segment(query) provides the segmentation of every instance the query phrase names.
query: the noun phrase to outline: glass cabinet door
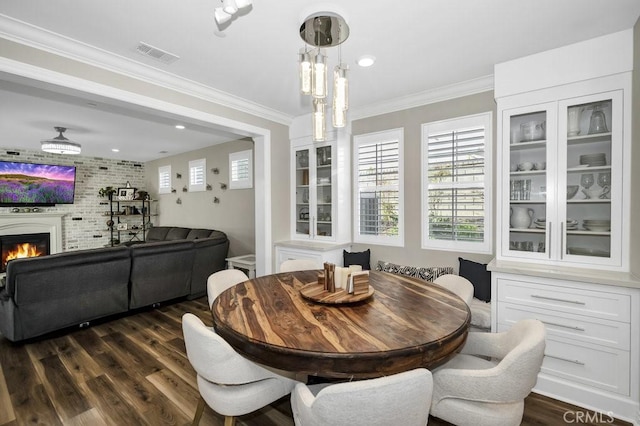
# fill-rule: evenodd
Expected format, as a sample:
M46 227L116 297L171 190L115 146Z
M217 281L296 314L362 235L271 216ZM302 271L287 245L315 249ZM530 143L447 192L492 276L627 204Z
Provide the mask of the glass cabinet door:
M503 239L503 253L518 257L541 257L548 258L550 253L549 242L549 213L548 200L555 194L549 183L549 167L553 168L553 158L549 154L550 147L553 147L553 137L546 138L549 132L553 133L554 121L550 122L551 106L542 106L505 112L503 140L510 141L505 156L506 164L502 166L509 169L508 188L503 189L508 196L509 204L504 206L502 223L509 228L509 232L502 235L508 235L508 239Z
M332 199L333 194L332 187L332 147L329 145L315 148L316 156L316 163L315 173L316 179L315 183L316 207L315 221L316 225L315 235L319 237L332 237L332 223L333 218Z
M310 149L295 150L295 230L296 236L310 236L311 227L310 194L310 154Z
M622 180L621 137L621 95L617 92L585 97L560 102L561 121L559 131L561 144L567 149L561 155L567 157L562 159L563 183L566 183L566 193L561 194L562 215L561 219L562 245L561 255L563 259L584 263L607 264L617 261L619 243L621 236L621 186Z

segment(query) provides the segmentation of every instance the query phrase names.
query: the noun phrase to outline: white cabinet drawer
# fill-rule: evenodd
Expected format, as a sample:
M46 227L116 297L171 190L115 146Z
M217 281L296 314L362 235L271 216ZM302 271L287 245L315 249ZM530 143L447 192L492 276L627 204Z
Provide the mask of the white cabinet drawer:
M541 369L541 373L623 395L630 395L630 357L629 352L612 348L580 342L571 342L548 335L546 339L545 355ZM499 331L505 331L510 327L504 324L499 324Z
M578 340L585 342L604 345L623 350L630 350L630 324L619 322L582 316L533 307L527 307L520 305L499 303L497 314L497 321L510 327L518 321L525 319L538 319L545 324L547 335Z
M497 280L498 298L500 302L512 303L581 315L607 319L615 321L630 322L630 316L631 304L629 295L610 292L588 290L572 287L566 287L558 285L548 285L527 281L522 281L500 278Z

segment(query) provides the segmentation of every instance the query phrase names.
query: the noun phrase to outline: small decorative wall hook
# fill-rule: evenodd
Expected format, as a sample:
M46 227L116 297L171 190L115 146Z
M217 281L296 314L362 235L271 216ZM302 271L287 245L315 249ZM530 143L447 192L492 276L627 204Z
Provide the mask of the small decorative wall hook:
M177 179L181 179L182 178L182 174L180 173L176 173L176 177Z
M182 190L184 192L188 192L188 187L185 185Z
M206 186L206 190L212 190L212 186L211 184L207 184Z
M213 202L217 204L220 203L220 199L218 197L214 197Z
M176 204L182 204L182 202L181 198L177 198L176 200Z
M222 190L226 190L227 189L227 185L226 183L220 182L220 186Z
M176 193L177 192L175 188L171 188L171 193Z
M213 174L217 174L215 175L219 174L219 169L217 168L212 168L211 170Z

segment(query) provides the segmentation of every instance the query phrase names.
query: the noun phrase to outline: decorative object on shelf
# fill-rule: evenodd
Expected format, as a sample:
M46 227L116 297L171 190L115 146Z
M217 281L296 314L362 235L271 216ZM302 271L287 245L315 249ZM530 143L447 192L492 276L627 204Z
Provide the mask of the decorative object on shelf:
M216 175L220 173L218 168L213 168L211 169L212 173Z
M125 201L132 200L134 199L136 188L126 187L124 188L118 188L117 192L118 196L118 200Z
M309 166L309 154L307 150L301 150L303 151L298 151L297 154L298 166L301 168L305 168Z
M591 134L605 133L609 131L606 124L606 118L603 111L600 108L602 107L598 104L593 106L593 111L591 115L589 129L588 133Z
M511 227L517 229L526 229L530 227L533 219L534 210L530 208L519 206L511 206L510 223Z
M218 197L214 197L213 202L213 203L218 204L220 203L220 199Z
M59 131L59 136L49 139L41 141L41 150L45 152L57 154L62 154L77 155L81 153L81 145L77 143L71 141L62 135L68 129L64 127L53 127L58 133Z
M15 207L11 209L11 212L14 213L18 213L20 212L20 208Z
M314 141L324 141L326 137L325 120L325 107L328 90L327 85L327 70L326 57L321 48L341 45L349 37L349 28L344 18L338 13L331 11L319 11L308 16L302 24L299 31L301 37L306 44L315 47L311 52L306 47L300 51L299 58L300 90L302 94L311 96L313 104L312 121L312 137ZM348 108L348 81L347 76L348 66L342 63L341 47L339 53L338 64L334 70L334 77L332 107L333 115L332 124L337 128L346 126L346 112Z
M128 229L128 225L125 221L124 223L118 223L117 226L117 230L120 231L126 230Z
M117 192L117 190L110 186L105 186L107 187L101 188L99 189L98 193L99 197L106 197L110 199L111 199L113 195Z
M604 173L599 173L598 176L597 181L599 186L603 188L603 192L600 196L600 198L605 199L609 199L611 180L611 174L610 172L606 172Z
M571 199L576 195L579 188L579 185L567 185L567 190L566 194L567 200Z
M530 141L543 140L545 137L546 121L529 121L520 125L521 136L521 140L526 142Z
M570 137L578 136L580 133L580 121L581 115L584 110L584 107L578 106L568 108L567 129L567 135Z
M111 229L114 225L114 221L110 219L106 222L108 228Z
M141 190L136 192L135 200L149 200L150 198L150 197L147 191L146 191Z
M594 184L594 176L591 172L586 174L582 174L581 177L581 181L580 181L583 188L587 190Z
M126 188L131 188L131 185L129 181L127 181L125 185Z
M309 201L309 192L308 188L304 188L302 194L302 202L304 203L308 203Z
M301 210L300 208L299 219L302 220L308 220L309 218L309 212L308 208L302 208Z

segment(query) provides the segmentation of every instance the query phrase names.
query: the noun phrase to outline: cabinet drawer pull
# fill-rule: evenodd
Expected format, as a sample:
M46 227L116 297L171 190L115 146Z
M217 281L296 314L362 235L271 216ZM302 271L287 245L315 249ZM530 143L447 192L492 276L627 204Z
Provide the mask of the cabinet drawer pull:
M584 328L576 326L565 325L563 324L545 321L542 320L540 321L547 325L560 327L574 330L579 331L586 331Z
M572 363L583 366L585 365L585 363L578 360L574 360L566 358L555 356L546 354L543 356L555 359Z
M532 298L536 298L541 299L554 301L563 302L569 303L582 305L586 305L586 303L581 301L568 300L564 299L557 298L544 296L533 294L535 295L531 295Z

